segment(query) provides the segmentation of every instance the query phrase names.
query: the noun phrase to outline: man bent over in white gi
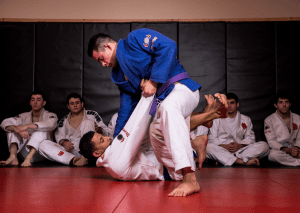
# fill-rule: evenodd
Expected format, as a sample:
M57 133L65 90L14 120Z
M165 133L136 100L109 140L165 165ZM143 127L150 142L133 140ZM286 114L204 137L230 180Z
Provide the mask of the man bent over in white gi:
M283 165L290 166L300 166L300 135L299 130L300 120L300 116L290 111L291 101L288 94L282 92L282 93L277 94L274 100L274 105L277 110L272 114L265 119L264 126L264 132L270 147L271 148L269 156L269 160L273 162L279 163Z
M228 109L228 117L225 119L219 119L215 120L209 134L208 138L207 153L207 157L221 163L226 166L230 166L234 164L246 165L249 166L251 165L260 166L259 159L267 155L269 150L268 144L265 141L255 142L255 135L253 131L253 126L250 118L246 116L241 114L237 109L239 105L238 97L232 93L227 93Z
M31 93L30 104L32 111L23 113L15 117L5 119L1 124L1 128L7 132L8 145L10 153L10 157L5 161L1 161L0 165L4 166L11 165L20 165L16 154L19 154L20 158L25 159L21 166L26 167L31 166L31 162L38 162L46 159L38 153L40 144L45 139L51 140L52 135L52 131L56 128L57 124L57 118L56 114L47 111L43 108L46 104L45 97L42 92L36 92Z
M60 120L58 126L55 136L57 143L47 140L43 141L40 146L40 151L47 159L58 162L63 164L68 165L82 166L88 164L88 160L82 156L79 152L79 142L82 136L86 133L90 131L100 131L102 134L102 129L107 136L108 129L97 112L89 110L84 110L84 103L82 98L79 94L75 93L71 93L67 98L67 106L70 111L71 112Z

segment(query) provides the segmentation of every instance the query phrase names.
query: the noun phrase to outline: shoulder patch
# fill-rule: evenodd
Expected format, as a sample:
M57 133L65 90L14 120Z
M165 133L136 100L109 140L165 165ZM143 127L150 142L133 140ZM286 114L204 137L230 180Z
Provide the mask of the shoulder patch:
M94 116L96 121L99 122L102 120L98 113L94 111L90 110L88 110L87 113L89 115L93 115Z
M64 120L67 119L68 115L64 116L60 121L59 120L58 127L63 127Z

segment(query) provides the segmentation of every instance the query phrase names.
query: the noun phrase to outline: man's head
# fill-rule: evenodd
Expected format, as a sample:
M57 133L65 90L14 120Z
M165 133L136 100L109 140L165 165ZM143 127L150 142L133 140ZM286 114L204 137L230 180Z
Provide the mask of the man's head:
M93 131L87 132L89 133L84 134L80 141L79 147L81 155L88 159L96 159L103 155L108 146L111 144L112 140L110 137L103 136L102 134Z
M237 111L238 106L239 108L239 103L238 96L236 94L232 93L226 93L227 100L228 106L228 115L234 115L234 117Z
M70 111L75 114L80 113L83 109L84 103L82 98L79 94L75 93L72 93L67 96L67 106Z
M31 106L33 111L39 111L43 109L43 108L46 104L45 97L43 93L39 91L35 91L31 93L30 100L30 106Z
M291 99L288 93L284 92L281 92L277 93L274 99L274 105L278 112L282 114L286 114L289 113L291 105Z
M94 35L90 40L88 46L88 55L98 62L100 62L104 68L106 66L109 67L116 67L118 63L117 62L116 50L117 46L117 42L112 39L109 35L102 33L101 33Z

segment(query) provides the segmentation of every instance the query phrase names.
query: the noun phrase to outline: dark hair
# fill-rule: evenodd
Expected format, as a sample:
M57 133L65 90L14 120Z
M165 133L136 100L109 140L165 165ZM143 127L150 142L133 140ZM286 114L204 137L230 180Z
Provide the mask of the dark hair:
M67 104L69 104L69 100L72 98L76 98L74 99L79 98L81 102L83 102L83 98L77 93L72 93L68 95L66 100Z
M46 100L44 93L40 91L33 91L30 96L30 101L31 99L31 97L34 95L41 95L43 99L43 101L47 101Z
M278 92L275 96L273 102L275 104L277 104L278 100L280 99L278 98L284 99L288 99L290 103L291 102L292 102L291 98L288 92L284 91L280 91L282 92Z
M92 56L94 49L96 52L101 51L105 51L104 45L107 43L112 42L116 42L108 35L103 33L99 33L95 35L89 40L88 47L88 52L87 52L89 57L93 57Z
M239 101L238 96L236 94L232 93L226 93L226 96L228 100L230 99L234 99L236 102L237 104Z
M83 136L80 141L79 147L80 151L80 154L84 156L85 158L90 159L97 159L97 158L93 156L93 154L95 147L94 148L95 143L92 140L93 137L95 133L94 131L90 131L83 135Z

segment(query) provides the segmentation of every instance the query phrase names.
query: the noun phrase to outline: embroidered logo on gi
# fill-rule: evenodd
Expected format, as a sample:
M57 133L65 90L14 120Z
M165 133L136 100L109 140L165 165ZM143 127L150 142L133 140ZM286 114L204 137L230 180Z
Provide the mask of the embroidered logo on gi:
M61 151L58 153L58 156L62 156L64 153L65 152Z
M292 122L293 130L297 130L298 128L297 124L293 123Z
M55 118L55 116L51 116L48 118Z
M124 129L123 130L125 133L128 138L130 134Z
M247 128L247 125L244 123L242 123L242 128L245 129Z
M152 40L152 44L150 49L153 51L153 47L154 43L158 38L155 36Z
M149 43L151 36L152 35L146 35L145 39L144 37L144 41L143 45L146 47L150 46L149 45Z

